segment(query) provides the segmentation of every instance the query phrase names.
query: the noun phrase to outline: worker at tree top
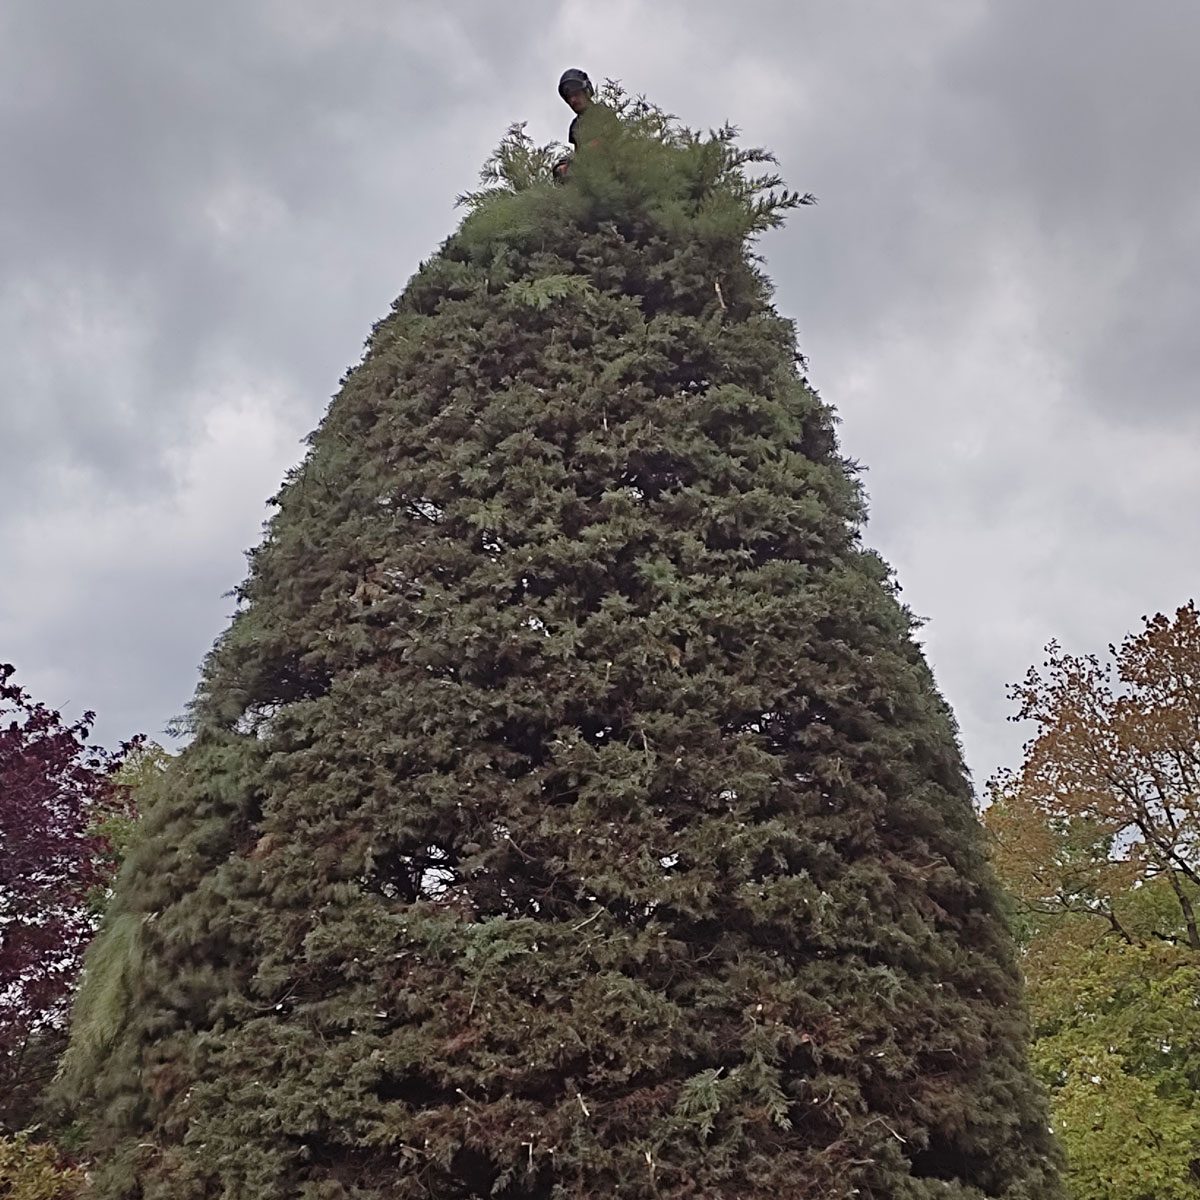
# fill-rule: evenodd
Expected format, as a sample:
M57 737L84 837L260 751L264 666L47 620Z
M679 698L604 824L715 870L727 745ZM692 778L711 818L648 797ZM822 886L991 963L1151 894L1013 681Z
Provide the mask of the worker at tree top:
M601 139L605 124L615 116L611 108L594 100L594 87L586 72L577 68L571 68L564 72L559 81L558 90L560 95L576 114L569 128L568 139L576 151L583 145L594 147ZM560 181L565 178L571 161L569 157L558 160L554 167L555 178Z

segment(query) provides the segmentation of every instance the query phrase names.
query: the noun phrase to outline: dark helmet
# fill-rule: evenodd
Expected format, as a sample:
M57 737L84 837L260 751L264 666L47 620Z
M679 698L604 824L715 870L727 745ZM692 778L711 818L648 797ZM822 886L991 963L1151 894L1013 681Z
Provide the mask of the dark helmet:
M560 79L558 90L561 97L565 100L572 92L583 91L590 98L594 96L594 88L586 72L577 68L571 68L564 72Z

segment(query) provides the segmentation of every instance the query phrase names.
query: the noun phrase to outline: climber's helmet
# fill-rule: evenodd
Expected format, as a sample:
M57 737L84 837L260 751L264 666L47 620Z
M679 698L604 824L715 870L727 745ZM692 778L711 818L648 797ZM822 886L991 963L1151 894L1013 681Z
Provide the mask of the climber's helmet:
M558 86L560 96L577 113L582 111L594 96L594 88L586 72L577 68L571 68L563 73Z

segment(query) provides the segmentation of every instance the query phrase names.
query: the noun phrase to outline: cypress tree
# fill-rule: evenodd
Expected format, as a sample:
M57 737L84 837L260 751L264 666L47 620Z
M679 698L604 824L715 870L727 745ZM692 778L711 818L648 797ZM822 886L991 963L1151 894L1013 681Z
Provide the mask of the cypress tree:
M284 487L189 712L194 739L166 776L127 862L81 993L63 1091L91 1120L100 1200L704 1197L1050 1198L1060 1194L1044 1104L1026 1068L1026 1025L1013 957L948 709L938 695L886 565L860 542L864 503L853 466L838 453L832 412L806 383L792 325L774 310L753 241L800 203L728 129L703 137L613 93L620 128L578 157L566 187L543 181L547 155L510 130L464 220L379 323Z

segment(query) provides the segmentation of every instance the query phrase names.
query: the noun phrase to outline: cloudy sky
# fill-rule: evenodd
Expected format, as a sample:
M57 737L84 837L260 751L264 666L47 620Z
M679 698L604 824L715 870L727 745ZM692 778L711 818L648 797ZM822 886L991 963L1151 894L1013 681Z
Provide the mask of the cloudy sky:
M1170 611L1200 591L1200 327L1200 8L1191 0L907 0L617 0L495 4L493 0L207 0L203 5L144 0L5 0L0 20L0 652L35 696L74 715L90 707L108 744L140 730L156 736L191 696L202 656L222 627L271 496L378 317L457 220L453 204L510 121L524 119L539 142L564 135L570 115L553 90L560 70L574 64L647 93L696 128L734 121L749 142L774 147L789 182L821 199L763 242L780 309L797 321L812 380L841 413L844 448L865 465L873 510L867 538L895 565L942 687L957 710L976 780L1015 760L1025 731L1007 722L1006 691L1053 636L1075 651L1101 650L1157 610Z

